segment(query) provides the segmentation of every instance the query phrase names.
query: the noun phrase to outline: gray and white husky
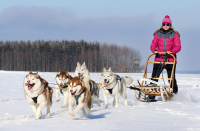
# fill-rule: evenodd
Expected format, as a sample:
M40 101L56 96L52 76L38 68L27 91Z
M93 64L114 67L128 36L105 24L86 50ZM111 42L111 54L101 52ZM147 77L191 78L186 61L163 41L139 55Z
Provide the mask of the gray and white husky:
M103 94L104 96L105 108L108 108L108 95L110 95L114 97L113 106L118 107L119 105L119 101L118 92L124 99L124 103L127 107L128 104L127 99L126 88L126 84L130 85L133 81L133 79L132 78L127 76L123 77L121 77L115 74L111 71L111 68L108 69L110 70L106 70L105 66L103 69L103 71L101 75L101 80L102 84L104 87Z
M79 76L84 82L85 83L85 87L89 90L91 94L92 102L93 103L93 100L96 100L99 107L101 106L101 104L99 100L99 94L100 86L92 80L90 80L90 75L88 70L85 64L85 61L82 65L78 62L77 61L77 66L75 72L75 76ZM93 104L92 105L93 108Z

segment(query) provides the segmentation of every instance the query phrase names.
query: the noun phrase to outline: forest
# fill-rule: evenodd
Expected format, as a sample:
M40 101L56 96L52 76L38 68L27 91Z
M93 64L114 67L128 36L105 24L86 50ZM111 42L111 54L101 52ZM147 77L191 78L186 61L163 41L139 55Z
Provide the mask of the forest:
M105 68L111 67L113 72L141 72L145 66L140 65L141 57L140 52L132 47L122 46L111 44L95 42L87 42L83 40L77 41L72 41L64 40L62 41L32 41L34 42L28 41L12 41L0 42L0 70L15 71L32 71L53 72L57 72L61 70L67 70L70 72L74 72L77 64L77 62L83 63L85 61L87 67L90 72L101 72L104 66Z

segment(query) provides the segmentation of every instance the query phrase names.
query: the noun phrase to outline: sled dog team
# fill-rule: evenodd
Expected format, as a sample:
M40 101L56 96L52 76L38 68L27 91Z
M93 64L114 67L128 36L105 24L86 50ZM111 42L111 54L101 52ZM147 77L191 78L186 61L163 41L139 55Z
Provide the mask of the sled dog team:
M75 77L70 76L67 71L60 71L56 76L56 101L59 102L60 100L60 93L63 93L64 97L64 101L62 107L62 109L66 107L68 102L69 111L69 115L74 116L80 109L89 118L91 108L93 107L93 100L96 100L99 107L101 106L99 99L99 95L100 87L97 83L90 79L90 75L84 61L82 65L77 61L77 66L75 72ZM50 118L50 108L52 104L53 88L49 87L48 82L39 76L38 72L33 74L31 70L28 75L25 77L23 85L24 90L25 94L25 97L30 104L35 115L35 120L41 119L42 115L42 110L46 105L47 109L47 113L46 118ZM127 99L126 88L126 84L130 85L133 81L132 77L125 76L127 77L121 77L117 75L112 72L110 67L107 71L104 66L101 76L101 82L103 86L103 93L105 105L105 108L108 108L108 95L114 96L113 106L118 107L119 105L119 101L118 92L124 99L124 105L128 106ZM73 111L72 107L73 105L77 105Z

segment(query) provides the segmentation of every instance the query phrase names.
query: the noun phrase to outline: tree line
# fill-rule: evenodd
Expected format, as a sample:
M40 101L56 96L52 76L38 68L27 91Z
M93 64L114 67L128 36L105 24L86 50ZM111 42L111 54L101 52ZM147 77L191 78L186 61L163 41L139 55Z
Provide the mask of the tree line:
M143 66L137 64L133 61L141 61L141 56L139 51L129 47L123 46L123 47L115 45L105 44L107 43L101 44L98 42L87 42L83 40L79 41L70 41L65 40L61 41L33 41L35 42L27 41L12 41L0 42L0 70L17 71L32 71L53 72L57 72L61 70L67 70L70 72L74 72L76 67L77 62L83 63L84 60L90 72L101 72L104 66L105 68L111 67L114 72L140 72L143 68Z

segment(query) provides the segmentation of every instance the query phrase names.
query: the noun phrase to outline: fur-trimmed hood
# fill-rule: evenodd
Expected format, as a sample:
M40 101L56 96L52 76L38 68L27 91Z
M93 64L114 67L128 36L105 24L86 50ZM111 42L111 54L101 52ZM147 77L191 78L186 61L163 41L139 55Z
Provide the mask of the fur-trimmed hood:
M177 33L180 39L180 33L177 31L172 27L168 30L171 30ZM162 31L162 27L158 29L153 33L153 37L158 31Z

